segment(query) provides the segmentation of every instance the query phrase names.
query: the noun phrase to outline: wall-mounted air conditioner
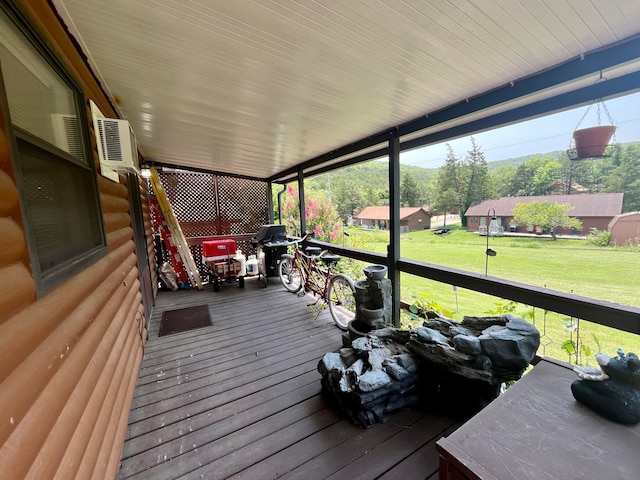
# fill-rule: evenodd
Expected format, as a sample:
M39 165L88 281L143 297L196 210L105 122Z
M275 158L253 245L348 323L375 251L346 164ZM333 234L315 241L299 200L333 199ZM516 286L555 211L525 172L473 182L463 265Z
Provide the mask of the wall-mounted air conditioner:
M129 124L126 120L103 118L94 118L97 140L97 147L101 165L116 171L134 171L139 174L138 156L136 138L134 133Z

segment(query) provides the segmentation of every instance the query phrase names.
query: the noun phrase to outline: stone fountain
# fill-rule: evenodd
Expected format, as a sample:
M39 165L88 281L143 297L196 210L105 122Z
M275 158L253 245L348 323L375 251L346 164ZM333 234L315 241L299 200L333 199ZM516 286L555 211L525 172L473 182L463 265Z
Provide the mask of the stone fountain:
M343 349L325 354L318 364L324 394L330 403L340 412L359 426L368 427L377 422L384 422L397 410L418 404L426 408L459 414L473 414L497 397L504 382L519 379L535 355L540 343L540 334L534 326L523 319L510 315L486 317L465 317L462 322L440 317L427 320L421 327L411 330L388 327L391 319L390 280L367 275L367 281L357 282L356 290L357 316L353 323L358 322L358 328L343 336ZM367 310L381 310L377 315L370 314Z

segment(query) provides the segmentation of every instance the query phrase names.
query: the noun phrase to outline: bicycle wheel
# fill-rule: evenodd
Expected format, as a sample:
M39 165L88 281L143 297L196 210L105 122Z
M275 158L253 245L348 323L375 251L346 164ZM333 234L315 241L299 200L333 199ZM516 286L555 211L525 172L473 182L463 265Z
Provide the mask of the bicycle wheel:
M354 320L356 311L355 290L353 282L350 277L342 274L336 274L330 279L328 293L328 298L329 310L335 324L342 330L347 330L349 322Z
M285 289L291 292L298 292L302 287L302 275L299 267L294 265L294 257L291 255L286 254L281 256L280 262L278 267L279 277Z

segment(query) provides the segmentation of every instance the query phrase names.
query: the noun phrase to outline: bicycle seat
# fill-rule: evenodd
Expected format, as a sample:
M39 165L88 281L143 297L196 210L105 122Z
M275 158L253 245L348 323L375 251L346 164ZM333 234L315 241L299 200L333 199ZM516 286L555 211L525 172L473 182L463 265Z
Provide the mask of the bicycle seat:
M325 255L321 257L320 256L320 261L325 264L329 265L330 264L336 264L341 258L340 256L336 255Z
M319 254L322 250L320 247L310 246L304 249L306 254L311 255L315 255Z

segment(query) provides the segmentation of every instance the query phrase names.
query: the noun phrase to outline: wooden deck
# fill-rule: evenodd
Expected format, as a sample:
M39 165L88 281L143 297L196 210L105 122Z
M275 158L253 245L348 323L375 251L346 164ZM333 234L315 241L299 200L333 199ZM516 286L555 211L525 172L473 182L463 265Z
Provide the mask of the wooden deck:
M399 412L386 423L362 429L341 418L327 406L321 394L320 377L316 367L323 354L341 348L341 331L333 325L326 309L318 317L307 305L308 299L286 292L275 279L269 279L269 288L261 289L258 282L248 278L245 290L233 285L223 285L217 294L208 286L202 291L159 292L138 383L135 391L118 478L141 478L166 479L180 478L289 479L437 479L438 461L434 442L456 429L460 423L448 418L412 410ZM213 326L158 338L158 332L163 310L208 304Z

